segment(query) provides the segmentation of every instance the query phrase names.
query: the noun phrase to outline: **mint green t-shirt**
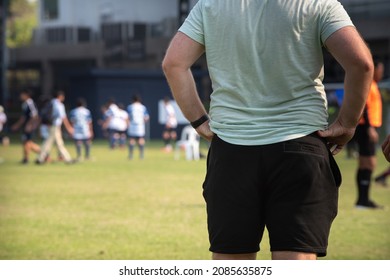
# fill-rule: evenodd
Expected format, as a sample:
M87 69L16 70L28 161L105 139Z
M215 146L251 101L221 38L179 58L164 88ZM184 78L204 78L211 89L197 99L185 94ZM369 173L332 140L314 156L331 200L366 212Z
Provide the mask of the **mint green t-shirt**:
M220 138L232 144L245 145L261 145L275 143L304 136L327 127L328 121L326 96L323 84L323 61L322 46L326 39L333 33L343 27L354 26L340 2L332 0L199 0L179 30L205 47L208 66L213 89L210 106L211 128Z

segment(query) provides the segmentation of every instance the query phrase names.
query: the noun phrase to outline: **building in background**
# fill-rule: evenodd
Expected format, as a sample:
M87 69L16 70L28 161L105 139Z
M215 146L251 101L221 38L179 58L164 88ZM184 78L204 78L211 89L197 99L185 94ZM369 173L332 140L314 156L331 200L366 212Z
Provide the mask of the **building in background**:
M97 113L105 98L114 97L121 102L126 102L133 91L144 95L149 94L145 101L157 103L157 99L170 93L161 70L161 62L170 40L181 23L198 0L46 0L37 0L37 11L38 23L31 45L9 50L8 83L9 98L16 100L20 88L31 87L37 95L50 94L56 86L63 88L72 96L66 100L71 104L76 95L84 97L92 103L92 111ZM350 15L357 28L369 45L374 56L384 60L386 70L385 77L387 77L390 69L390 0L340 0ZM341 83L345 74L342 69L329 54L325 54L325 83ZM211 91L204 58L201 58L196 66L198 90L206 102ZM153 111L154 104L145 104Z
M32 45L11 50L11 58L10 69L23 69L37 71L40 80L37 90L45 94L50 93L54 86L67 86L69 74L75 71L98 68L103 69L111 68L130 69L156 69L160 67L160 63L170 39L177 29L180 17L184 17L193 4L191 0L131 0L38 0L38 26L34 33Z
M81 96L88 101L91 110L96 118L100 118L100 107L111 97L124 104L130 102L132 93L142 94L151 112L157 114L158 101L170 93L161 70L161 62L170 40L197 0L72 0L37 0L37 9L38 25L34 32L31 45L10 50L9 79L9 97L16 103L18 92L21 88L28 87L33 88L37 100L39 95L50 95L55 88L60 87L66 90L68 107L72 107L74 99ZM153 131L150 136L160 137L158 125L152 118Z

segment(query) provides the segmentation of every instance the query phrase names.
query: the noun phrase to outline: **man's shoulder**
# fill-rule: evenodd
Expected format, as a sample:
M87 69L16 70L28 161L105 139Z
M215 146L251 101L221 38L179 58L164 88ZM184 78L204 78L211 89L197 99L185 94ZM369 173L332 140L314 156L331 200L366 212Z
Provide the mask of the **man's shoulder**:
M54 107L64 107L64 104L60 101L57 99L53 99L51 103Z

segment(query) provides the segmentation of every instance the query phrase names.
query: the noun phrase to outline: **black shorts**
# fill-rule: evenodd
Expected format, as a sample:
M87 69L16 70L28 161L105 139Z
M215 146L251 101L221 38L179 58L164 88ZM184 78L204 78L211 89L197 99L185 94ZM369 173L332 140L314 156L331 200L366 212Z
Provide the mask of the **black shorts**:
M120 136L125 136L127 135L127 131L125 130L121 131L123 130L109 129L108 130L108 131L110 135L117 134L122 135Z
M216 136L212 140L207 162L207 173L203 188L203 193L207 206L210 251L217 253L232 254L253 253L260 250L259 245L266 225L269 235L271 251L290 251L315 253L319 256L325 256L331 224L337 214L338 200L338 188L341 183L341 175L338 167L323 140L316 136L311 135L305 137L276 144L257 146L246 146L234 145L227 143Z
M137 141L138 141L145 138L144 136L135 136L129 135L128 137L131 139L133 139Z
M375 143L370 141L368 133L368 127L364 125L358 125L356 129L355 135L354 138L358 144L359 151L359 155L362 156L375 156L376 152L376 145Z
M86 138L82 139L74 139L73 138L74 142L78 143L76 142L84 142L85 143L91 140L91 138Z
M171 127L165 127L164 130L165 133L172 133L176 132L176 126L175 128Z
M24 143L32 140L33 138L33 133L31 132L23 132L21 138L22 142Z

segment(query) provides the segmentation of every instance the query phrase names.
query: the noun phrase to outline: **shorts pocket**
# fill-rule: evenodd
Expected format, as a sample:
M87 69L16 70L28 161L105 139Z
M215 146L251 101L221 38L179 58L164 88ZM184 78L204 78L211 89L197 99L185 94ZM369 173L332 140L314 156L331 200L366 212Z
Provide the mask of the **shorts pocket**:
M330 151L329 152L329 163L335 182L337 187L340 187L342 182L342 176L339 168L338 165Z
M289 153L296 153L313 155L321 157L325 156L323 147L322 142L318 143L317 143L313 141L308 141L292 140L284 143L284 152ZM318 139L313 138L316 140Z

